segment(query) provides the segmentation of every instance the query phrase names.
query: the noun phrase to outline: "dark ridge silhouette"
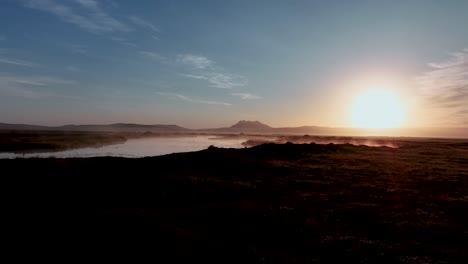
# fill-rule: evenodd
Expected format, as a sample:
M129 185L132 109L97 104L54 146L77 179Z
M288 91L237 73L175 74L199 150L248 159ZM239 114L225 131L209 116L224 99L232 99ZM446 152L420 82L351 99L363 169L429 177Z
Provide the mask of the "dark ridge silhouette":
M230 127L231 129L246 130L270 130L273 129L269 126L262 123L258 121L248 121L242 120L235 124Z
M468 138L468 128L412 128L390 129L369 129L349 128L331 127L311 126L289 127L281 127L277 128L271 127L258 121L250 121L242 120L229 127L220 128L198 129L191 129L175 125L164 125L160 124L148 125L137 124L119 123L107 125L75 125L53 126L39 126L23 124L12 124L0 123L0 130L11 130L64 131L89 131L112 132L143 132L147 131L151 132L172 133L247 133L274 134L302 134L321 135L344 136L379 136L383 135L392 136L433 137Z
M62 130L85 131L106 131L113 132L117 131L134 132L150 131L151 132L175 132L190 131L189 129L185 128L175 125L146 125L134 124L116 123L118 124L104 125L68 125L60 127L57 127L57 129Z
M51 130L52 127L42 126L35 125L21 124L14 124L0 123L0 130Z

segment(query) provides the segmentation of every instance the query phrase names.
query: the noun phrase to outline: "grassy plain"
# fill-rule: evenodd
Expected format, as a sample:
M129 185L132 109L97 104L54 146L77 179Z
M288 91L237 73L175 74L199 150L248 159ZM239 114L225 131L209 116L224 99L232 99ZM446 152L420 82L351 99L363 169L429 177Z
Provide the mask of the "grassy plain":
M20 244L26 241L41 255L54 258L66 252L67 260L88 256L92 251L109 258L149 256L154 262L197 261L224 263L465 263L468 259L468 142L461 140L419 140L405 140L399 148L358 146L347 144L267 144L245 149L221 149L212 147L203 151L137 159L111 158L63 159L28 159L0 160L7 204L18 210L14 224L4 226Z

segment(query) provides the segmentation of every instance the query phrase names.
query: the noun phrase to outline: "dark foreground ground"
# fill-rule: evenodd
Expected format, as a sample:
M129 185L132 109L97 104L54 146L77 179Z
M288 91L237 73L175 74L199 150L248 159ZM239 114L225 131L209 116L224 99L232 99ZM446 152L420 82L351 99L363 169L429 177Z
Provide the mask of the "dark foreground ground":
M468 141L416 141L406 143L399 148L357 146L349 145L284 144L280 145L268 144L246 149L210 149L198 152L176 154L152 158L132 159L117 158L0 160L2 193L9 209L6 215L12 221L2 225L3 233L8 233L8 251L13 252L17 260L26 257L54 259L65 262L83 258L88 262L97 260L93 253L99 254L101 260L126 259L136 262L144 257L150 262L223 263L468 263Z

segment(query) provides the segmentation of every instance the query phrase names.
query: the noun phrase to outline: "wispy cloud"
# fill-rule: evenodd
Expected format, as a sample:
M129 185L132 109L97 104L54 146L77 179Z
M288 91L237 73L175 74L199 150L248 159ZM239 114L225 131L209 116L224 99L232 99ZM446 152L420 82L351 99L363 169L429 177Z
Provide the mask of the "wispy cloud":
M122 42L122 44L130 47L137 47L139 46L135 43L131 42Z
M9 83L10 84L14 83L19 84L37 86L46 86L67 85L71 85L76 84L76 81L72 80L64 79L56 77L46 76L33 76L13 75L0 75L0 79L5 83Z
M74 72L79 72L83 71L79 68L75 66L69 65L71 66L67 66L66 69L67 71Z
M79 97L60 94L50 90L49 88L53 88L76 84L76 82L72 80L68 80L60 78L48 76L33 76L11 75L6 75L2 74L4 75L0 75L0 92L6 93L13 96L35 99L50 97L60 98L67 99L79 99Z
M132 47L137 47L138 45L130 41L125 38L121 37L110 37L111 40L115 41L127 46Z
M157 93L157 94L168 97L182 100L190 103L203 104L212 105L216 105L231 106L232 104L226 102L216 101L205 100L196 98L189 97L184 95L174 93L158 92Z
M163 56L157 53L148 51L140 51L139 54L148 58L153 59L160 60L164 60L167 59Z
M138 53L142 56L147 58L151 60L154 60L162 64L168 65L172 64L171 60L170 60L166 57L156 52L150 51L139 51Z
M212 66L213 66L213 62L207 58L203 56L194 55L190 54L179 54L177 57L177 61L183 64L188 65L195 68L196 69L206 69Z
M113 8L118 8L119 6L119 4L112 0L104 0L106 3L107 4Z
M76 44L72 44L68 46L70 50L74 53L81 54L87 54L88 52L88 47L86 45Z
M206 80L209 84L210 87L225 89L231 89L237 87L242 87L247 85L247 79L243 76L226 73L214 72L204 72L206 73L194 74L183 74L182 76L189 78L202 80Z
M118 42L123 42L127 41L127 39L122 37L110 37L110 39Z
M431 69L416 78L416 82L429 107L440 114L440 118L445 123L455 125L468 122L468 48L460 52L452 53L450 60L428 64Z
M203 56L188 54L181 54L177 56L176 61L180 64L185 65L189 67L190 73L186 74L181 74L182 76L193 79L204 80L208 82L210 87L229 89L237 87L242 87L247 85L248 81L246 77L240 75L234 74L228 72L222 67L218 66L211 60Z
M239 97L244 100L254 100L261 99L261 97L253 94L247 93L231 93L231 95Z
M159 33L160 31L158 27L147 21L137 16L130 16L129 18L131 22L138 26L148 29L156 33Z
M90 9L91 10L97 10L99 9L97 5L97 2L93 0L75 0L75 2L79 3L81 5L86 8Z
M23 60L14 59L5 57L0 57L0 63L13 65L17 66L28 67L39 67L40 65L35 63Z
M132 30L129 26L118 20L107 13L100 7L98 2L93 0L74 0L72 5L70 1L42 0L23 0L24 6L30 8L46 12L54 15L63 21L67 23L73 24L86 31L96 34L115 32L128 32Z

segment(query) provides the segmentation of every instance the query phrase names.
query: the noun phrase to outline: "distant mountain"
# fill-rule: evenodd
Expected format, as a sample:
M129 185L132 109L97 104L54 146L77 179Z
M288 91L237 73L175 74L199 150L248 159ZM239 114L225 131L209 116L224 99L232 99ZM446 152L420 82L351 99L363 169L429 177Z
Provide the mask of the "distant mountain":
M258 121L248 121L242 120L230 127L230 129L235 130L243 131L252 130L260 131L262 130L266 131L274 129L273 128Z
M0 130L47 130L50 128L46 126L29 125L25 124L14 124L0 123Z
M250 121L242 120L229 127L208 129L190 129L174 125L148 125L124 123L119 123L107 125L83 125L47 126L42 126L22 124L10 124L0 123L0 130L28 130L71 131L83 131L136 132L150 132L169 133L173 132L178 133L190 132L209 133L240 133L263 134L298 134L344 136L400 136L423 137L441 137L468 138L468 128L415 128L393 129L369 129L347 128L322 127L318 126L284 127L277 128L271 127L258 121Z
M270 134L302 134L325 135L343 135L344 132L351 133L353 129L347 128L336 128L313 126L289 127L285 127L275 128L262 123L258 121L250 121L242 120L233 125L229 127L224 128L208 129L204 129L198 130L203 132L222 133L247 133Z
M130 124L121 123L106 125L75 125L53 126L40 126L20 124L10 124L0 123L0 130L38 130L61 131L97 131L106 132L104 131L113 132L143 132L147 131L154 132L179 132L190 131L190 129L185 128L175 125L152 125Z
M258 121L250 121L242 120L229 127L218 128L204 129L199 129L196 131L207 133L271 133L269 134L274 133L276 129L262 123Z
M107 131L130 132L143 132L147 131L154 132L177 132L190 131L190 129L185 128L175 125L147 125L135 124L119 123L114 124L106 125L68 125L60 127L55 127L59 130L76 131Z

